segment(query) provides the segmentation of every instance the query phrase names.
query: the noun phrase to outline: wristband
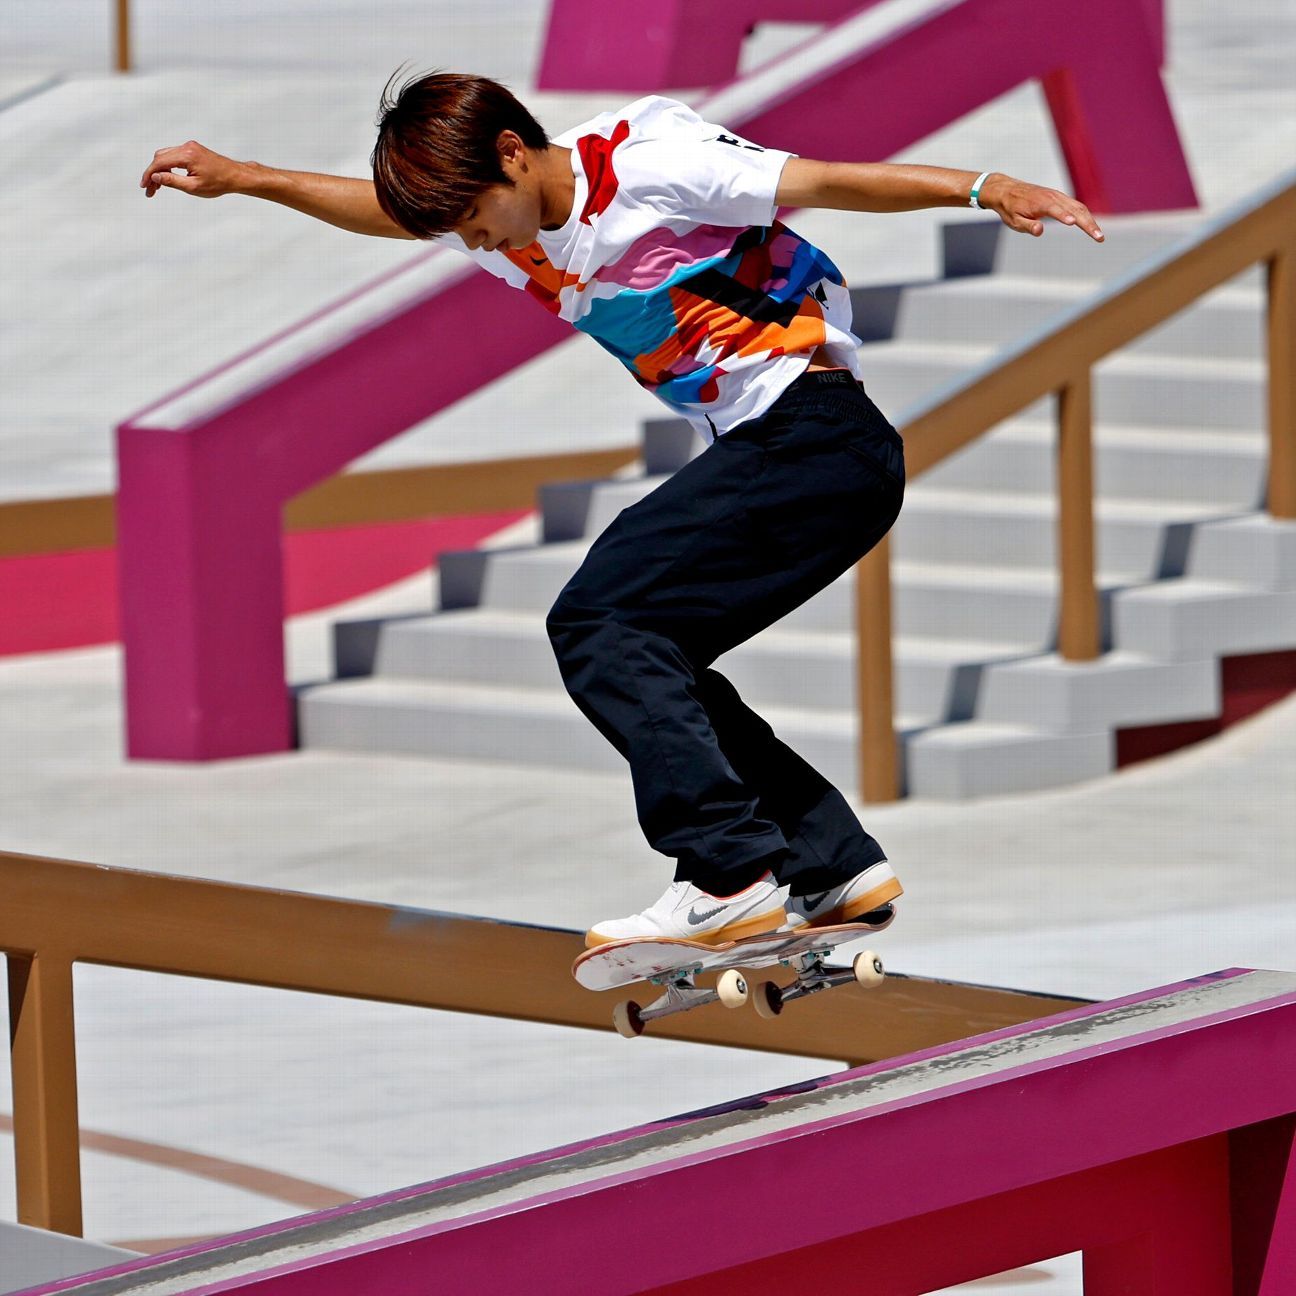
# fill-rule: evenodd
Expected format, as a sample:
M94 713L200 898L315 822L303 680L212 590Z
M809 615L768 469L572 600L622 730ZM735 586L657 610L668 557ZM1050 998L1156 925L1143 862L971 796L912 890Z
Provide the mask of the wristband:
M985 210L979 200L979 192L984 183L991 172L987 171L980 174L975 181L972 187L969 202L970 207L981 210Z

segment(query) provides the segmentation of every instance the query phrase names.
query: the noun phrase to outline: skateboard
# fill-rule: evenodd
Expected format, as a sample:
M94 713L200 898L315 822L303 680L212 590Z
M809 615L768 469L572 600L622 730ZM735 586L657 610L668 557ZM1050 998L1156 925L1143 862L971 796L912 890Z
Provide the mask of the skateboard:
M678 938L653 938L613 941L585 951L574 962L572 972L579 985L598 991L643 983L664 989L664 994L644 1008L632 1000L621 1002L613 1012L614 1028L627 1039L641 1035L649 1022L716 1002L737 1009L752 1000L758 1016L776 1018L788 1002L847 983L870 989L881 984L886 974L881 959L871 949L856 956L848 968L827 967L824 960L837 946L886 929L894 919L894 909L886 905L881 920L802 928L795 931L773 932L712 945ZM766 979L751 986L742 971L782 964L795 970L797 980L786 988ZM721 972L714 989L695 984L700 973Z

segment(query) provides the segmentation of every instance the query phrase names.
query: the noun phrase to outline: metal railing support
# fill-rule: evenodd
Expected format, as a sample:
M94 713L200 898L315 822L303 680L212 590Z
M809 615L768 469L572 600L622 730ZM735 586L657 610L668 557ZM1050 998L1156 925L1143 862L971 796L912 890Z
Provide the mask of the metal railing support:
M118 72L128 72L132 70L130 0L116 0L115 11L115 67Z
M858 750L861 792L865 802L892 802L900 796L898 758L894 719L890 558L889 538L885 537L857 564L855 594L856 648L856 684L859 709Z
M1067 661L1090 661L1100 654L1100 625L1095 579L1091 372L1087 371L1060 390L1057 397L1059 430L1058 461L1058 553L1060 584L1058 645L1060 654Z
M18 1223L77 1236L82 1232L78 1102L73 1001L72 963L69 957L40 952L32 956L8 955L8 978Z
M1267 508L1272 518L1296 521L1296 238L1292 238L1287 247L1269 260L1267 270L1267 309L1269 469Z

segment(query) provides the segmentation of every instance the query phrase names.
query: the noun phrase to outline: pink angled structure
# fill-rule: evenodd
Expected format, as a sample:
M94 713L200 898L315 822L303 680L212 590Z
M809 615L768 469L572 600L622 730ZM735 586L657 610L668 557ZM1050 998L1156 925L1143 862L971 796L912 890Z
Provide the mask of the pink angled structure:
M550 1296L702 1296L708 1293L864 1289L872 1296L911 1296L1081 1250L1087 1296L1287 1296L1296 1288L1296 974L1233 969L568 1147L36 1290L86 1296L133 1296L147 1292L296 1296L414 1296L433 1291Z
M1153 0L1090 0L1081 20L1069 21L1054 7L1031 0L932 0L919 15L896 20L872 0L775 61L728 84L700 109L722 123L743 128L765 145L829 160L881 160L1033 79L1041 83L1075 195L1097 213L1120 213L1195 207L1196 196L1160 72L1163 42L1160 6ZM650 67L667 85L694 84L691 77L732 67L741 15L767 13L761 5L732 0L708 9L705 28L682 5L666 4L644 33L632 30L638 15L583 0L563 0L555 7L540 85L588 89L606 86L611 68L632 79L620 89L651 89L643 70ZM555 34L566 24L591 33L584 41L566 40ZM827 0L805 17L835 16L842 7ZM655 68L654 34L671 33Z
M537 83L544 90L656 90L662 87L713 86L737 75L743 42L758 23L830 23L878 6L883 0L718 0L707 3L704 21L700 20L698 6L685 0L658 0L649 9L604 4L597 0L553 0ZM1164 61L1164 0L1139 0L1152 42L1157 66ZM1082 27L1060 12L1053 15L1058 26Z

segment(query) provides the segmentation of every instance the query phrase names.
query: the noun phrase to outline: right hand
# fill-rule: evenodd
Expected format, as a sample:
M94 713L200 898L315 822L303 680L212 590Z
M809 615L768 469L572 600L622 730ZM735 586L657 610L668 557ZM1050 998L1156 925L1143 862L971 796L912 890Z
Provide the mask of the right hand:
M238 190L245 174L245 165L210 150L191 140L181 145L158 150L141 177L140 185L149 199L162 187L174 188L198 197L215 198ZM183 168L186 174L178 174L171 168Z

